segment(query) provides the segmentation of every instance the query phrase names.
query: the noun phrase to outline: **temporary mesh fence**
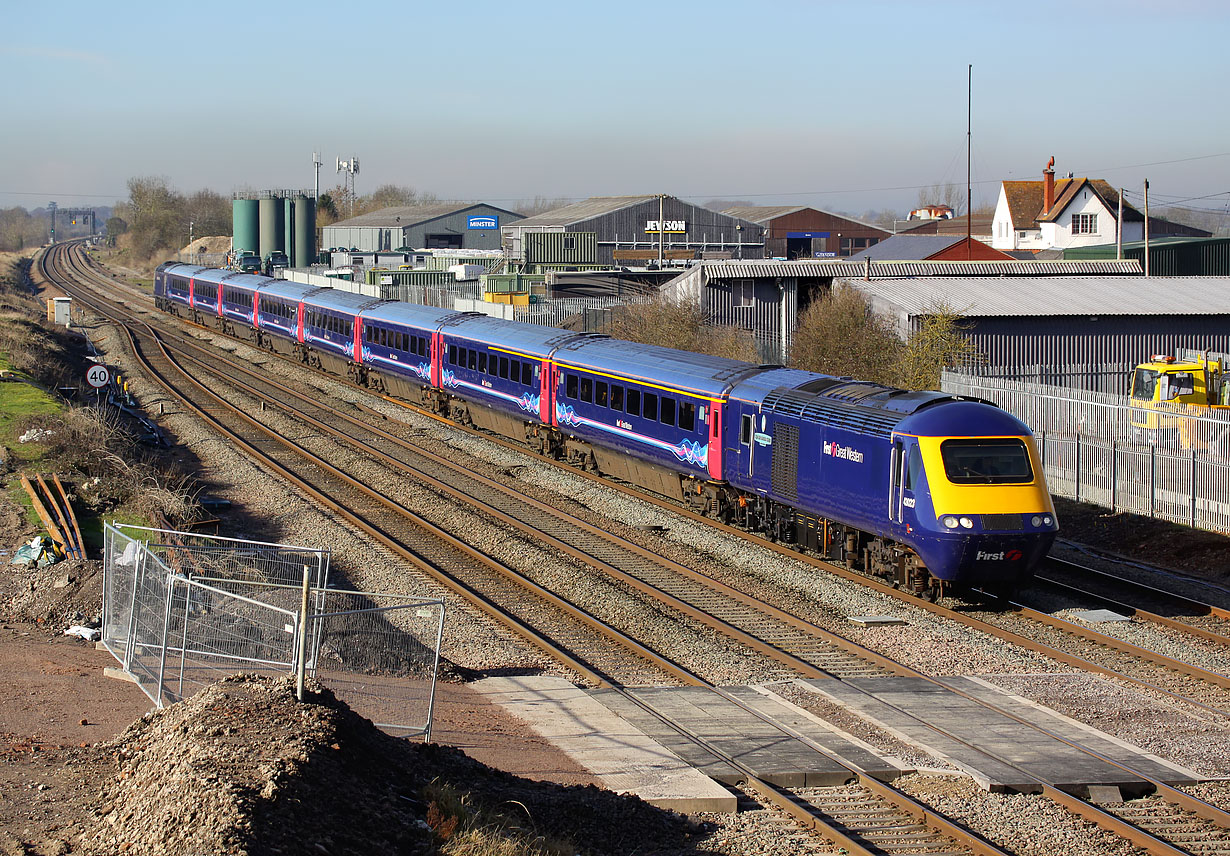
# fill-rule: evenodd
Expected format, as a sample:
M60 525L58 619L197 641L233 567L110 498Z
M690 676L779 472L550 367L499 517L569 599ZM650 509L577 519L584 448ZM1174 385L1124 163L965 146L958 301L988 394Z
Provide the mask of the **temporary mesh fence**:
M238 672L315 676L351 707L391 733L429 737L444 613L443 601L401 595L328 589L328 551L107 523L105 527L103 643L157 706L173 703L224 676Z

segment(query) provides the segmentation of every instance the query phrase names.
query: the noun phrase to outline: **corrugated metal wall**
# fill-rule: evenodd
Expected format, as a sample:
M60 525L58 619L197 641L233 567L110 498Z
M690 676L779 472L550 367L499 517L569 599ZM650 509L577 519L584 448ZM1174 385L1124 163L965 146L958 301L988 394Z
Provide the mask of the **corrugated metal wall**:
M404 245L415 248L425 248L430 246L427 235L451 235L460 237L462 247L469 249L501 249L501 234L499 228L483 230L472 230L467 228L469 217L487 216L495 217L500 225L506 225L521 218L511 218L505 212L490 206L479 205L444 217L407 227L402 230Z
M757 224L735 218L672 198L666 198L662 206L662 220L685 220L686 231L682 233L664 233L662 237L664 249L692 249L698 252L723 249L738 254L741 245L742 258L758 259L764 256L763 240L764 228ZM567 226L570 232L596 232L598 242L596 258L599 263L612 264L615 249L657 249L659 237L658 232L646 232L646 222L659 220L659 202L652 200Z
M1018 376L1024 380L1048 380L1095 391L1123 392L1127 370L1157 353L1172 353L1178 348L1207 349L1222 352L1230 352L1230 318L1223 316L1160 315L1156 316L1100 316L1096 319L1069 316L1037 317L965 318L962 325L979 352L980 361L988 372L1002 376ZM1070 377L1061 382L1060 374Z
M797 279L792 277L710 281L702 294L703 306L714 325L735 326L752 332L757 342L760 361L768 363L784 363L797 322ZM786 339L782 338L783 300L785 304Z
M523 239L524 260L527 265L542 264L595 264L597 256L597 234L593 232L525 232Z

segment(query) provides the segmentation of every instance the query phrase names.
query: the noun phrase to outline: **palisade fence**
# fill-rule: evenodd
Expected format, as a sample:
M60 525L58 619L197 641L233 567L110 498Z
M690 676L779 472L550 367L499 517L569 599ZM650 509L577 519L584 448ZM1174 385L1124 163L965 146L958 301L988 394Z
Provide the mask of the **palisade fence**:
M955 371L943 371L941 389L947 393L991 401L1029 425L1036 435L1049 489L1055 495L1213 531L1230 533L1230 413L1167 403L1147 409L1126 405L1122 396L1016 380L977 376Z
M313 549L106 523L104 557L103 643L158 708L180 700L222 677L239 672L279 676L315 677L354 710L391 734L429 738L444 617L444 601L400 595L339 590L328 587L329 552Z

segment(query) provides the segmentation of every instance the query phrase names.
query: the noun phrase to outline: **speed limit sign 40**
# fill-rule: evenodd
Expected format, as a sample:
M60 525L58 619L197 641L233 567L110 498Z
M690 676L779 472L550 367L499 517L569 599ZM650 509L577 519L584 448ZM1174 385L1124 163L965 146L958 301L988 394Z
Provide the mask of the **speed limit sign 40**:
M86 379L90 386L97 389L104 387L110 382L110 375L108 369L102 365L93 365L87 372Z

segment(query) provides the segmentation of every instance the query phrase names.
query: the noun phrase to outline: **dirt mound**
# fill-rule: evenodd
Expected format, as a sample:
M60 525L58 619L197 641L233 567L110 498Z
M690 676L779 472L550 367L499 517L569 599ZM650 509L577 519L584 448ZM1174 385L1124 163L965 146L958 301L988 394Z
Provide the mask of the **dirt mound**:
M345 854L435 852L447 841L460 846L465 836L503 829L499 836L517 845L505 852L626 853L685 853L697 828L680 816L656 809L634 798L587 787L566 787L520 779L480 765L454 749L399 740L383 733L316 684L307 703L296 701L291 680L238 675L217 683L182 703L145 715L109 746L118 760L119 774L103 786L95 822L80 838L85 852L104 854L160 854L318 852Z
M202 253L211 254L226 254L231 248L232 237L228 235L197 238L179 250L180 255L193 255Z

